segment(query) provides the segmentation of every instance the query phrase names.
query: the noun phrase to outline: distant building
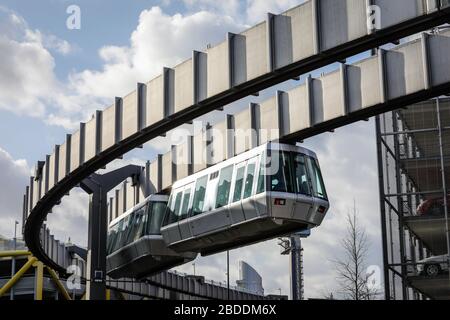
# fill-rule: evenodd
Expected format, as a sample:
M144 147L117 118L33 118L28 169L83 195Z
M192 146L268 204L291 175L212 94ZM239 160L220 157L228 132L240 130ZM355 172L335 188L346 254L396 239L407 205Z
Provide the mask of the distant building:
M239 274L240 280L236 281L238 288L246 290L259 295L264 295L264 289L262 285L262 278L256 270L247 263L243 261L239 261Z

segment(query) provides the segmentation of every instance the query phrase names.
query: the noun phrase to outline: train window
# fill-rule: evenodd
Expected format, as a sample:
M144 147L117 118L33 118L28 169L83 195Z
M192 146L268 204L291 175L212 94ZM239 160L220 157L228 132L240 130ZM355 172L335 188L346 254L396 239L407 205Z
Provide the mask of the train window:
M178 192L175 198L174 208L173 213L174 213L174 217L176 220L172 222L176 222L178 219L180 212L182 197L182 192Z
M108 233L107 244L107 250L108 254L112 253L114 248L115 242L117 238L119 223L115 223L110 229Z
M233 198L233 202L236 202L241 200L242 191L243 187L244 176L245 172L245 166L243 165L237 169L235 181L234 191Z
M174 223L178 221L179 210L181 205L182 193L182 191L175 193L172 194L174 195L170 197L169 203L167 207L167 216L166 216L164 224L167 225Z
M190 187L184 191L182 203L181 207L181 211L179 215L179 220L182 220L187 218L189 211L189 204L191 193L191 189Z
M118 238L115 245L115 251L116 251L123 247L126 241L128 226L130 219L130 215L127 216L127 217L122 220L121 221L119 227Z
M309 186L305 160L304 156L302 154L294 153L293 152L294 174L295 172L294 177L296 188L298 193L305 195L311 195L310 184Z
M243 199L246 199L250 197L252 193L252 189L254 180L255 170L256 165L255 162L251 162L253 163L248 163L247 168L247 172L245 184L244 189Z
M145 220L147 204L136 211L135 214L134 221L132 225L132 231L131 231L129 236L128 243L130 243L138 240L142 235L145 224Z
M272 151L271 158L271 169L272 173L271 178L271 191L277 192L281 192L294 193L293 185L291 180L292 174L289 152L281 151Z
M157 235L161 234L160 230L167 206L166 203L162 202L152 202L149 206L149 213L147 223L147 227L146 234L149 235Z
M131 235L134 230L135 221L136 213L137 212L133 212L129 215L128 222L123 239L122 244L121 242L121 247L128 245L130 242L131 244Z
M215 208L220 208L227 205L228 204L231 184L232 177L233 171L234 166L232 165L222 169L220 173L220 177L218 187L216 203Z
M117 251L120 247L120 241L121 233L123 229L123 220L120 220L117 224L116 226L117 228L114 244L111 248L112 253L113 252Z
M258 181L257 189L256 194L259 194L264 192L265 190L265 164L265 154L263 153L260 158L260 167Z
M314 193L314 196L325 199L327 199L327 196L320 169L317 160L310 157L308 157L307 161L308 165L308 169L310 174L312 185Z
M196 184L193 202L192 211L192 215L194 216L202 213L205 200L206 187L208 179L208 176L205 176L198 179Z

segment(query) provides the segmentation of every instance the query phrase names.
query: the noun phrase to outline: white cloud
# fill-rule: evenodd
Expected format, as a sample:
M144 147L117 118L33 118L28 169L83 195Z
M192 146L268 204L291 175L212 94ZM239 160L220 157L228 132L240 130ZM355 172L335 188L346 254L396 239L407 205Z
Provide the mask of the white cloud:
M304 0L247 0L247 11L246 9L248 23L252 23L251 24L259 22L265 19L266 15L268 12L276 14L282 13L284 11L288 9L296 6L306 1Z
M135 89L137 82L145 82L162 73L163 67L172 67L191 56L193 50L204 50L207 43L215 43L224 38L227 31L240 29L240 25L230 18L205 11L196 12L189 15L176 14L172 16L166 14L158 7L154 7L141 12L138 25L130 38L130 46L105 46L99 50L99 54L104 63L102 70L86 70L77 73L71 74L70 78L73 89L80 95L90 95L105 98L124 95Z
M70 237L71 242L83 246L87 246L88 209L89 199L89 195L82 190L78 188L72 190L69 196L63 198L60 205L54 207L51 213L47 217L46 223L55 238L64 242L68 242L68 238Z
M225 1L207 0L183 0L187 8L192 11L199 10L205 10L217 13L217 14L230 16L234 19L250 26L265 20L267 13L279 14L306 1L304 0L248 0L244 1L234 0Z
M29 180L30 170L25 160L21 159L16 160L6 151L0 147L0 181L3 181L0 185L0 234L9 237L13 237L14 227L14 221L17 220L20 224L19 228L21 227L22 221L22 211L23 195L25 192L25 186ZM18 229L18 234L20 234L20 229Z

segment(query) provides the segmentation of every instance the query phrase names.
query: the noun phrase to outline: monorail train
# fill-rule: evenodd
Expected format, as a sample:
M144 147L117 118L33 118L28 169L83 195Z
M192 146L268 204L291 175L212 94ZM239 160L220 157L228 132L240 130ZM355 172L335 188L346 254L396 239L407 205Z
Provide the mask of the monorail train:
M276 143L269 143L258 147L178 181L173 185L161 231L162 236L168 247L178 252L198 252L204 255L212 254L312 228L321 224L329 207L329 204L316 153L301 147Z
M107 248L107 274L114 279L125 277L140 278L151 275L155 273L167 270L195 259L198 254L190 252L178 253L167 247L160 232L161 225L166 209L168 196L160 195L152 195L145 200L116 219L111 222L109 226Z

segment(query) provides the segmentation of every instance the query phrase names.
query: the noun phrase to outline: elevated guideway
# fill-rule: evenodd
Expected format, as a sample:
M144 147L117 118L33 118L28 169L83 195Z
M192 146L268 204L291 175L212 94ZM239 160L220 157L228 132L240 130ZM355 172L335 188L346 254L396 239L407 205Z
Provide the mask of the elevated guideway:
M52 267L64 272L57 261L52 260L39 240L39 233L46 216L59 201L85 178L127 152L179 126L243 97L357 53L449 21L449 1L417 1L413 6L409 0L387 1L368 1L369 4L378 5L382 13L380 30L372 30L367 26L366 3L358 0L316 1L307 2L280 15L269 15L266 21L240 34L229 34L226 41L203 52L194 52L193 58L172 69L166 68L163 74L146 84L139 84L137 90L124 98L117 98L114 105L96 113L92 120L80 125L80 130L71 135L38 165L25 197L24 219L26 223L24 232L26 243L35 256ZM316 79L309 78L305 84L289 92L279 92L277 97L250 109L261 108L258 122L255 111L243 116L238 123L241 128L270 129L278 130L278 135L270 138L285 141L303 139L384 112L450 92L450 59L448 55L450 40L446 34L429 35L389 51L380 51L378 55L350 66L342 64L340 70ZM168 188L175 179L171 166L163 165L169 156L164 155L157 160L157 189ZM249 144L243 143L234 135L235 144L230 153L213 159L218 162L264 142L261 137ZM189 84L187 91L180 87L181 82ZM194 149L194 157L203 150ZM190 172L184 168L180 169L185 174ZM226 127L233 127L231 120ZM193 172L201 169L194 166Z

